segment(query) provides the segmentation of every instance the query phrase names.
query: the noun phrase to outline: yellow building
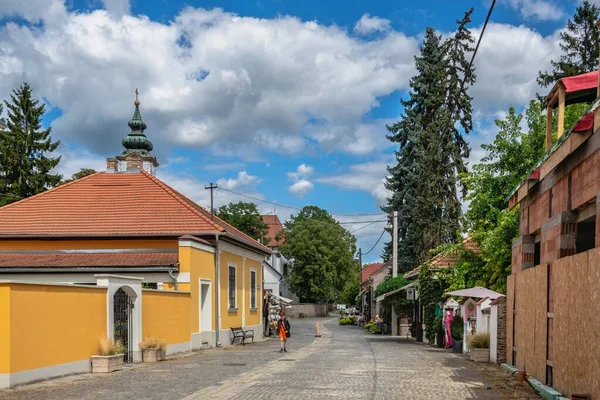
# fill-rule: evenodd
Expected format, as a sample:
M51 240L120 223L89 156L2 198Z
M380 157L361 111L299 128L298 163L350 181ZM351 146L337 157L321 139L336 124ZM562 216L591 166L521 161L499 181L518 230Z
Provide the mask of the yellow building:
M0 354L7 356L0 358L0 388L36 379L89 370L89 356L95 354L99 338L104 335L127 343L130 361L140 361L139 342L148 335L166 339L169 354L209 346L230 344L230 327L241 327L254 330L257 337L262 336L263 282L262 261L272 253L269 249L226 223L155 177L156 159L151 153L152 145L144 133L145 128L136 98L134 117L129 123L132 132L122 141L126 149L121 155L107 160L108 170L94 174L0 208Z

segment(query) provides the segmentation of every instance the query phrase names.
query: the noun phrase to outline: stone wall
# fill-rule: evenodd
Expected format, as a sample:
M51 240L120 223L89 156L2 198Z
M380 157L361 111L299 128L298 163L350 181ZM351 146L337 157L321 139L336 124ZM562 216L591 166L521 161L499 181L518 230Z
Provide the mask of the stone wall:
M506 316L506 297L502 297L497 300L497 341L497 363L506 363L506 335L507 331Z
M287 317L292 318L299 318L301 313L305 318L323 317L327 316L327 304L314 304L306 303L304 304L292 304L285 307L285 313Z

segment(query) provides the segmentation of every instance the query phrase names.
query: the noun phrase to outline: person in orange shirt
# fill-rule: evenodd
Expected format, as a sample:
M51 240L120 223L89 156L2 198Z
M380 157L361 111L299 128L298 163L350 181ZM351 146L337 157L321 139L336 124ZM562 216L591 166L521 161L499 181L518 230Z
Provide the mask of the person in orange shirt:
M281 313L281 317L279 321L278 320L278 325L277 329L280 340L280 346L281 344L280 352L287 352L286 345L287 340L290 336L290 326L289 322L286 318L285 314Z

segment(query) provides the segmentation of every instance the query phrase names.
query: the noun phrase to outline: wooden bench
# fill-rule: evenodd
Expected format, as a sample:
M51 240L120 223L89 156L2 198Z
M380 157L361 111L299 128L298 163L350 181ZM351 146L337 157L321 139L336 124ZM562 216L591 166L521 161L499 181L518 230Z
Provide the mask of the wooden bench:
M231 344L233 345L236 339L240 339L242 345L245 345L245 340L251 338L253 343L254 334L254 330L244 330L240 327L235 327L237 328L232 327L231 330L233 334L233 339L232 337Z

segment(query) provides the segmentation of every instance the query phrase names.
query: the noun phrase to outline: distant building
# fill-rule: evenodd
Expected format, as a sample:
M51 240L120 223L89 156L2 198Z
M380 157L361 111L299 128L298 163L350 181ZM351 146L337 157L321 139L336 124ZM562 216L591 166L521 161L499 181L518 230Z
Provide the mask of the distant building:
M289 272L288 268L291 268L291 263L279 252L279 248L285 241L284 231L283 226L277 215L262 215L263 222L269 227L268 232L261 242L270 249L273 253L270 257L263 262L265 274L265 290L269 290L273 293L290 299L297 303L299 302L299 298L290 290L289 285L285 279Z
M388 276L391 274L391 261L384 263L372 263L365 266L361 272L361 290L359 295L361 298L361 305L363 313L369 318L373 318L378 312L376 309L376 301L374 295L378 285Z

